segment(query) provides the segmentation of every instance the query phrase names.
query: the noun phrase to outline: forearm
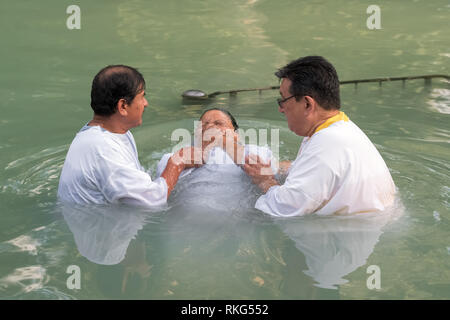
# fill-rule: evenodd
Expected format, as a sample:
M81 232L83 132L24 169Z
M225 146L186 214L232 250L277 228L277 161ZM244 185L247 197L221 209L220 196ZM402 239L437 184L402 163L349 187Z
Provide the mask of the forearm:
M291 165L291 161L280 161L279 164L279 174L281 175L285 175L287 174L289 169Z
M260 189L265 193L269 190L272 186L279 185L278 181L273 177L268 177L268 178L263 180L257 184Z
M161 177L162 177L166 180L167 188L167 198L169 198L170 194L175 186L178 180L179 176L184 169L184 165L182 163L180 164L175 164L173 160L169 157L165 170L162 172Z

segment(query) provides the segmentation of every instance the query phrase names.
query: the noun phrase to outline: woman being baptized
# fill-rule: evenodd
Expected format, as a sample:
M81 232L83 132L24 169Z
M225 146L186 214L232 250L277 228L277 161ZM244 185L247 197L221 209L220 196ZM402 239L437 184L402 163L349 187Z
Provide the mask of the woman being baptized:
M230 211L252 208L260 191L241 168L245 161L249 161L248 157L252 155L257 156L266 163L271 162L271 171L267 174L277 174L277 163L268 147L249 144L243 144L239 142L238 125L235 119L228 110L218 108L212 108L205 111L200 118L200 122L195 134L196 145L201 146L201 154L196 157L199 165L183 170L169 202L172 205L183 205L192 204ZM157 167L157 176L159 177L166 167L168 159L174 154L169 152L163 156Z

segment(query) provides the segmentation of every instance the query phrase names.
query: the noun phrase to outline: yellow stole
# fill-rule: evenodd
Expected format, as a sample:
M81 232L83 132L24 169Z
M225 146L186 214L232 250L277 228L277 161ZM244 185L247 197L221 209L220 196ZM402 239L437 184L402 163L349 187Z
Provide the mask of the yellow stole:
M348 116L343 112L341 110L338 114L330 118L329 118L314 131L314 133L316 133L321 130L328 127L329 126L334 123L342 120L345 121L349 121L349 120Z

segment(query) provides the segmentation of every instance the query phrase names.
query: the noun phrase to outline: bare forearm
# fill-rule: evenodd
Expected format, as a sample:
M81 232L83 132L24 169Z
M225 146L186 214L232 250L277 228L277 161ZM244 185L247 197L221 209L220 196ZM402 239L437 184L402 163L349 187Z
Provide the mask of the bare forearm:
M280 161L279 164L279 174L284 175L286 175L287 174L289 169L291 165L291 161Z
M256 184L265 194L272 186L279 185L278 181L277 181L272 173L272 169L271 168L270 163L263 163L260 158L256 155L249 155L245 160L245 164L243 165L243 169L252 180L254 184Z
M279 185L278 181L275 178L271 177L271 178L266 179L257 184L258 186L265 194L272 186Z
M184 169L184 165L182 164L175 164L172 160L170 158L165 169L161 175L166 181L168 189L167 194L167 198L169 198L170 194L175 186L178 180L179 176Z

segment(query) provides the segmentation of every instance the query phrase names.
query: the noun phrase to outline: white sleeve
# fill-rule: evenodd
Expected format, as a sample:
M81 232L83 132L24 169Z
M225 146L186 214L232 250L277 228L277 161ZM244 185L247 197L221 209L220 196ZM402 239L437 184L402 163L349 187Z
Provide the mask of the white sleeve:
M174 153L166 153L168 154L164 154L160 161L158 162L156 172L156 177L160 177L163 172L165 169L167 165L168 161L173 154Z
M97 175L100 189L107 201L111 203L123 203L146 207L157 207L165 205L167 201L167 185L164 178L158 178L153 182L149 174L136 168L125 160L121 153L113 150L109 150L110 152L107 156L103 153L98 156Z
M286 217L299 216L315 212L330 199L335 179L335 175L331 169L321 157L316 153L321 150L309 150L308 154L303 152L302 156L293 162L290 170L285 182L282 186L273 186L263 195L257 201L254 207L273 216Z

